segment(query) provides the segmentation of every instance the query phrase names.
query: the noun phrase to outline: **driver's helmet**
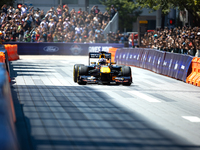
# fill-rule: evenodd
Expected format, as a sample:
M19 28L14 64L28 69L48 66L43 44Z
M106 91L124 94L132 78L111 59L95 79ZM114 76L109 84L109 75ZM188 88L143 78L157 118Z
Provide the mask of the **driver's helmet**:
M102 58L98 60L99 65L105 65L106 63L106 59L104 58Z

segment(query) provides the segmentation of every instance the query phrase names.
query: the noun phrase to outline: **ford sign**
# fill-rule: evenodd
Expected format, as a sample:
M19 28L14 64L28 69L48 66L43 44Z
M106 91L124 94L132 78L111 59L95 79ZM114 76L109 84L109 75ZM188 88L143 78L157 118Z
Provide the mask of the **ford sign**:
M55 52L59 51L59 48L55 46L47 46L43 48L44 51L49 52Z

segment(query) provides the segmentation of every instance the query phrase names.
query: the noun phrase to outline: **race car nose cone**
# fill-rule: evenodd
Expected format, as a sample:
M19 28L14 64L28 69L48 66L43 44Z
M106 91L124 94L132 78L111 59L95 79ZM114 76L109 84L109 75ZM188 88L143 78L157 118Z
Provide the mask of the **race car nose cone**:
M107 66L101 66L100 71L102 73L110 73L111 71L109 67Z

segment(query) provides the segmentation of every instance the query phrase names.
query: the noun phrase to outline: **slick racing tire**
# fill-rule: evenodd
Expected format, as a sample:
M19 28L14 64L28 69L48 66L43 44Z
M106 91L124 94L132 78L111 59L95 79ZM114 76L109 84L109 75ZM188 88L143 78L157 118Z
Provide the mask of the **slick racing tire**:
M131 68L128 66L123 66L122 69L122 76L127 76L125 77L129 76L127 77L131 76Z
M76 84L77 81L77 79L78 75L77 77L78 69L80 66L85 66L82 64L75 64L73 70L73 79Z
M88 67L86 66L80 66L79 69L79 75L88 75Z
M86 66L81 66L77 69L79 69L78 72L78 76L82 75L83 77L83 75L87 76L88 74L88 67ZM79 80L78 79L78 84L81 85L85 85L86 83L86 82Z
M131 69L129 66L123 66L122 69L122 76L127 77L131 77L131 81L126 83L123 83L123 85L128 86L130 86L132 82L132 78Z

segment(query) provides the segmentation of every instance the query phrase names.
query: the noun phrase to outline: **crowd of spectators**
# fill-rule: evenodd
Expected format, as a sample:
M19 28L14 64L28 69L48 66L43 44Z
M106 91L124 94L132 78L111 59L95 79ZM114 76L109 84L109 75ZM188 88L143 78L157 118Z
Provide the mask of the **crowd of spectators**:
M22 5L21 9L16 9L11 6L8 7L5 5L2 6L0 16L0 33L3 34L3 38L5 42L13 41L22 42L20 41L27 42L69 42L80 43L78 42L87 43L119 43L124 41L127 37L119 33L108 33L107 39L104 36L104 29L117 11L112 4L110 11L102 13L98 7L99 6L93 6L89 12L80 10L81 8L77 11L73 8L71 11L66 3L62 8L60 4L57 8L51 7L45 14L43 10L38 9L36 10L32 7L27 7L26 5Z
M172 29L165 28L164 30L160 29L154 30L150 32L144 34L144 36L141 40L143 45L146 47L147 47L160 50L165 51L176 53L187 54L194 56L199 49L200 51L200 28L198 27L190 28L192 27L186 27L187 26L180 28L180 27Z

